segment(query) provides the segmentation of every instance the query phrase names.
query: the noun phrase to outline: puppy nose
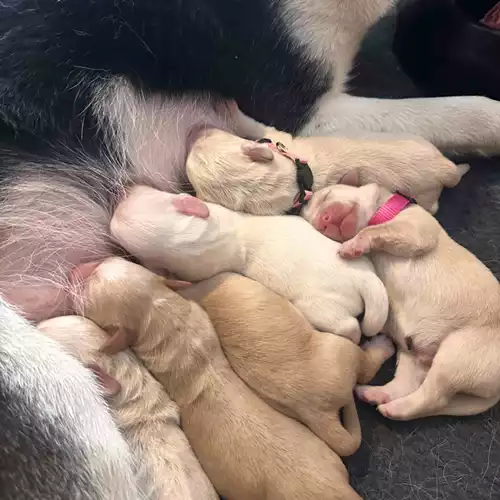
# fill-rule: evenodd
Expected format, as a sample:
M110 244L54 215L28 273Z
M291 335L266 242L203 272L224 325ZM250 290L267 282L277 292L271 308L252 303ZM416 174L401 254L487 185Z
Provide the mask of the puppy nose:
M91 262L80 264L74 267L70 272L69 278L71 283L80 283L88 279L102 262L103 261L95 261Z

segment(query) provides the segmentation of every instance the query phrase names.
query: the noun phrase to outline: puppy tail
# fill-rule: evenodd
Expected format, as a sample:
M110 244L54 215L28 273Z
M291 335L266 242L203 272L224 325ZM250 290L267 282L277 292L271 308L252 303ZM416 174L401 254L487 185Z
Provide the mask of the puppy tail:
M345 450L344 454L338 453L342 456L348 456L353 454L359 447L361 443L361 427L354 397L351 400L343 409L343 413L342 418L345 431L349 436L349 442L352 443L351 448Z
M301 420L338 455L342 457L350 456L356 452L360 445L361 441L361 430L359 418L353 396L351 400L342 410L342 422L338 411L332 412L317 412L311 413L301 414Z
M381 280L374 274L368 274L361 292L365 306L364 315L361 324L363 334L368 337L372 337L381 332L387 320L389 309L389 302L387 292Z

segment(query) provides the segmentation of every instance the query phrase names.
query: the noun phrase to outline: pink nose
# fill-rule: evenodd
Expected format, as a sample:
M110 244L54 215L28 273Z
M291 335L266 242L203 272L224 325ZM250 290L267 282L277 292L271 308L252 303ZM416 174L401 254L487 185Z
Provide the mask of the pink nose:
M89 278L99 266L103 261L94 261L92 262L84 263L76 266L71 270L69 276L70 282L74 284L83 282Z

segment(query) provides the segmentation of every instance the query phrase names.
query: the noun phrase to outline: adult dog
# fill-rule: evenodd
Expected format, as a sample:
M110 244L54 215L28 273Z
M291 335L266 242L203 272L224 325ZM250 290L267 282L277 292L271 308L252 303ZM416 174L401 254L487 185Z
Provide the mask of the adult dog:
M0 206L0 292L6 300L0 303L0 424L3 432L0 453L0 489L6 499L140 499L140 486L134 482L134 461L100 399L96 384L80 365L38 332L24 318L38 320L70 310L65 275L78 262L107 256L115 250L107 230L111 212L127 181L138 181L165 189L178 189L183 181L182 168L192 131L203 125L231 129L231 124L215 105L218 97L235 98L246 114L275 127L305 134L337 132L381 132L418 134L443 149L497 151L500 147L500 104L478 97L393 101L353 98L342 92L359 45L368 28L391 6L391 0L138 0L5 0L0 3Z

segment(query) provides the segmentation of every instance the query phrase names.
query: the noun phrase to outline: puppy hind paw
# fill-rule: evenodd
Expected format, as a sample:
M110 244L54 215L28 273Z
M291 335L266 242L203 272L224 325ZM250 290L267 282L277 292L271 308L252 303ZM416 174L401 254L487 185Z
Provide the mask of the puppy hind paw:
M381 415L382 415L386 418L393 420L407 420L411 419L408 404L403 400L406 398L401 398L382 404L380 404L377 409Z
M366 342L362 345L362 350L379 350L383 351L386 360L393 356L395 352L395 347L393 343L390 338L383 334L379 334Z
M355 393L358 398L362 401L371 405L376 406L382 405L391 401L390 395L383 390L382 387L376 386L363 385L355 386Z

